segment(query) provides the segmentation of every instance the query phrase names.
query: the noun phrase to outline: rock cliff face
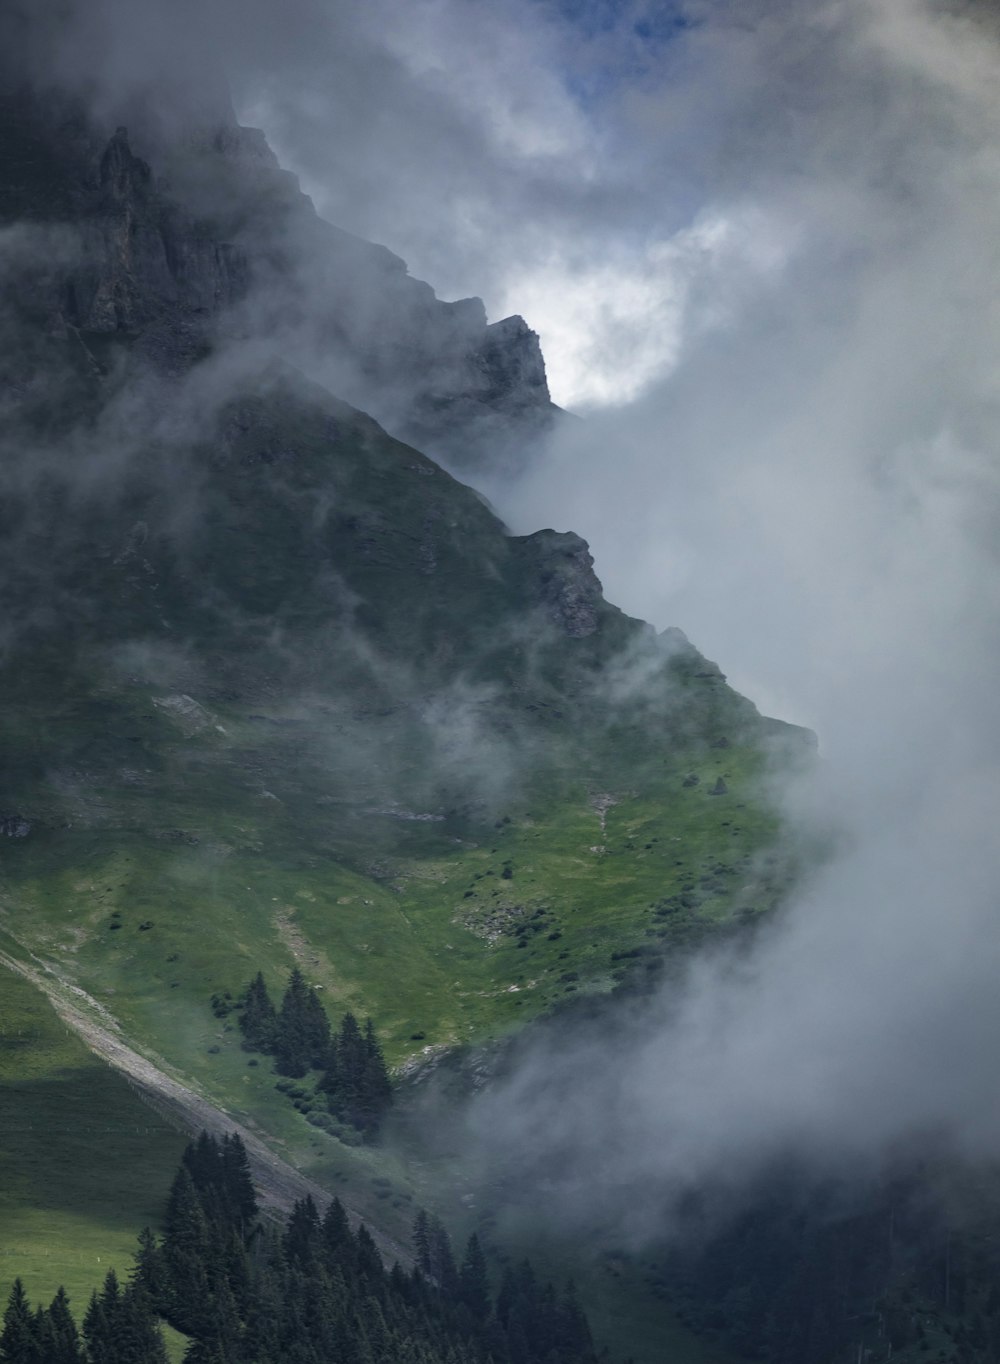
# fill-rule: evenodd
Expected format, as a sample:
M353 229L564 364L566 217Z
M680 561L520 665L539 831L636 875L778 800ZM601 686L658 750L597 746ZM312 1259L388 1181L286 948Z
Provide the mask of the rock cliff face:
M603 593L602 586L593 569L593 561L587 542L573 532L560 533L547 528L515 541L525 561L530 565L539 596L549 618L563 633L572 638L583 638L592 634L599 628Z
M120 126L112 136L100 158L93 194L93 211L84 228L81 261L66 280L66 317L85 336L119 336L136 339L145 354L164 366L181 364L198 356L207 337L206 323L245 296L249 284L247 257L233 244L216 240L208 229L158 192L148 165L132 153L126 129Z
M363 241L321 220L293 177L281 169L261 133L226 118L163 130L135 114L134 127L103 128L62 97L42 98L9 87L0 100L0 150L14 173L0 186L0 224L32 225L18 270L20 307L46 311L50 336L72 336L87 367L101 372L113 362L107 347L141 357L165 372L183 371L220 342L271 351L378 419L387 429L467 472L482 464L518 468L558 414L549 397L538 338L519 317L489 325L480 299L442 302L428 285L409 276L404 262L383 247Z
M0 102L0 152L10 172L0 178L0 260L10 327L17 327L30 344L4 347L5 377L12 390L24 397L35 375L44 380L40 400L51 405L64 384L105 378L129 355L163 373L182 373L207 353L220 318L248 296L252 277L247 254L236 244L219 237L209 224L164 191L147 163L133 152L126 129L120 127L107 137L61 100L46 102L25 92L8 93Z

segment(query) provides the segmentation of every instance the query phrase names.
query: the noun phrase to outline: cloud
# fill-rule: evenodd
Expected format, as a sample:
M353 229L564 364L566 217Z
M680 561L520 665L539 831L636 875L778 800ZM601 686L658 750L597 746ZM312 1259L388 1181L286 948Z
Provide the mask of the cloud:
M992 1061L1000 1037L1000 861L993 832L1000 814L1000 737L994 695L1000 673L998 355L994 294L1000 203L996 42L975 11L948 11L914 2L750 10L740 26L718 7L692 39L691 64L723 102L708 202L716 221L755 212L781 247L764 270L740 251L699 257L669 359L632 399L565 429L551 456L520 487L489 492L517 530L558 515L590 540L608 596L660 626L676 622L765 710L816 728L824 756L818 772L783 793L790 829L835 831L836 849L768 929L739 951L704 958L617 1035L584 1032L521 1058L506 1084L479 1100L473 1118L491 1156L513 1149L563 1213L647 1219L639 1235L659 1231L694 1186L740 1186L778 1160L805 1159L822 1169L876 1165L914 1136L944 1138L972 1158L993 1157L1000 1135ZM684 88L634 93L633 107L654 142L664 101L675 118ZM651 264L650 296L664 284Z
M301 0L288 13L260 0L237 11L221 1L205 21L224 36L237 107L264 127L326 213L347 228L386 242L446 294L482 292L492 313L541 305L567 391L606 409L571 427L529 480L486 490L517 531L569 524L589 538L609 597L660 626L678 623L764 708L818 729L826 758L815 782L788 792L790 818L838 831L838 851L745 955L698 962L684 988L646 1013L625 1047L592 1038L528 1061L490 1103L483 1126L551 1170L567 1198L619 1181L655 1180L664 1198L706 1178L741 1178L789 1147L825 1160L879 1155L912 1131L946 1128L970 1152L991 1151L1000 1133L990 1074L997 1043L999 736L995 713L1000 482L995 435L1000 395L995 303L1000 209L995 40L988 11L907 0L689 4L680 25L650 38L643 5L623 5L604 24L583 28L557 9L513 0L489 9L467 0L335 9ZM105 6L87 77L138 81L180 68L184 42Z

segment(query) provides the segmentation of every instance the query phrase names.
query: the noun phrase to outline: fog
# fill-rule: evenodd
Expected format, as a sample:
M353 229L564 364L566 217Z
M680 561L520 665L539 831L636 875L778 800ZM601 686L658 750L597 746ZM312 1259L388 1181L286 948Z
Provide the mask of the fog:
M592 1034L523 1056L513 1075L477 1103L469 1128L485 1154L515 1148L566 1210L602 1206L618 1190L634 1225L637 1183L656 1186L652 1220L704 1181L738 1184L789 1151L823 1165L876 1161L913 1135L942 1133L973 1157L996 1155L1000 1121L992 1074L1000 1030L998 636L1000 473L995 425L1000 397L995 293L1000 237L997 46L989 10L902 0L684 5L668 23L635 4L574 20L558 7L513 2L486 10L461 0L356 9L299 3L289 15L256 0L245 23L222 4L205 22L223 44L237 110L259 124L330 218L399 252L444 295L482 294L493 317L515 308L552 340L554 393L585 411L523 479L481 485L516 532L570 526L589 540L609 599L660 627L678 625L765 711L815 728L823 754L817 775L782 792L791 827L836 830L838 849L746 953L704 959L643 1013L624 1043ZM158 77L162 34L137 21L109 28L88 78Z
M701 961L644 1016L626 1048L594 1039L524 1063L505 1092L485 1097L475 1123L491 1150L536 1151L564 1209L595 1209L620 1184L630 1226L656 1186L652 1220L707 1180L737 1185L779 1159L802 1156L822 1167L880 1160L916 1134L945 1138L976 1158L997 1155L1000 1121L992 1070L1000 1030L997 820L1000 790L994 681L997 676L997 339L992 289L1000 208L994 42L974 20L915 4L829 6L810 17L697 35L731 101L709 203L718 221L751 222L781 247L764 272L716 255L699 262L669 371L630 402L590 415L585 427L565 431L550 460L500 504L517 525L560 514L590 539L608 595L660 625L677 621L766 710L817 729L823 757L818 775L784 793L791 827L825 822L841 831L839 849L745 956ZM658 98L639 99L646 127L657 127Z

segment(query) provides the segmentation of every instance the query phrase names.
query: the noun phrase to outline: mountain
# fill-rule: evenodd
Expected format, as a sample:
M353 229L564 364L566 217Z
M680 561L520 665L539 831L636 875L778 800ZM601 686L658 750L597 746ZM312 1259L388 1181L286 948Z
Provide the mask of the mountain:
M586 543L568 530L513 536L478 494L445 469L503 468L513 477L559 415L549 399L537 337L519 317L488 324L479 300L442 303L389 252L323 223L256 133L219 111L163 126L139 99L128 127L66 92L9 75L0 106L0 260L7 303L2 344L4 504L0 510L0 581L4 582L0 938L9 958L227 1112L251 1125L327 1188L344 1182L387 1235L406 1237L422 1176L395 1153L391 1180L345 1128L308 1122L312 1097L290 1094L240 1044L235 1004L259 970L276 996L297 966L334 1012L370 1016L389 1062L412 1080L443 1054L493 1041L582 997L649 988L679 952L773 908L797 870L761 777L812 756L812 735L761 716L676 629L658 633L606 602ZM78 1212L56 1199L48 1219L69 1229Z
M5 179L0 195L0 223L31 225L40 260L28 240L14 244L20 305L28 314L78 352L67 357L83 373L104 374L110 349L123 345L161 373L182 373L214 346L277 353L425 450L447 454L455 465L518 466L560 413L550 400L538 338L518 316L488 324L481 299L440 302L429 285L411 278L399 257L322 221L289 173L282 171L259 131L238 126L221 99L166 134L142 105L133 110L136 130L95 126L76 102L50 90L40 93L22 88L8 92L2 106ZM131 148L134 135L158 170Z

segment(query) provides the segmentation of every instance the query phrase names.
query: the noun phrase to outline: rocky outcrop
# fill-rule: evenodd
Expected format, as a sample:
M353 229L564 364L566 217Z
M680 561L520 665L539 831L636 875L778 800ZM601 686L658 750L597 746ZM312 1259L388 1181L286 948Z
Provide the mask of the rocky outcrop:
M67 283L67 319L85 336L118 336L138 340L142 351L166 367L183 365L202 354L207 340L205 324L245 296L249 281L248 262L238 247L214 237L209 226L186 213L156 187L149 165L131 152L126 128L117 128L101 156L92 212L84 222L81 262Z
M260 131L239 126L221 98L208 102L207 122L161 124L133 103L129 127L101 128L69 100L17 90L0 96L0 153L14 172L0 188L0 223L31 221L37 228L39 268L26 273L23 306L47 311L50 333L70 335L95 373L113 367L106 348L115 342L167 372L180 372L223 341L267 348L410 442L469 474L484 464L514 469L559 412L550 401L538 338L519 317L489 325L481 299L439 300L429 285L411 277L399 256L322 221L292 175L282 170ZM47 231L64 228L58 265L53 263Z
M478 357L489 383L487 397L498 406L516 410L524 407L543 406L550 401L544 362L538 336L520 316L514 315L487 327L485 340Z
M197 219L158 185L149 165L133 152L126 128L120 127L105 138L77 112L55 101L49 106L21 91L0 100L0 152L20 172L6 179L0 202L0 229L8 223L5 297L11 316L37 324L25 330L50 342L49 351L21 357L27 370L42 368L50 385L69 339L73 343L68 355L98 376L113 369L115 344L141 354L161 371L176 372L188 367L208 351L216 318L247 296L249 263L237 245L217 237L209 223Z
M478 471L513 476L523 471L539 444L563 413L551 402L538 335L517 315L486 326L484 311L481 324L455 352L451 366L439 372L431 384L420 384L403 423L401 433L419 447L428 449L455 471L474 480ZM479 300L464 300L463 304L483 307Z
M593 561L587 542L573 532L559 533L549 528L525 537L516 537L512 542L521 553L535 584L537 596L550 620L565 634L572 638L581 638L591 635L599 628L602 608L607 609L603 599L602 586L593 569Z

